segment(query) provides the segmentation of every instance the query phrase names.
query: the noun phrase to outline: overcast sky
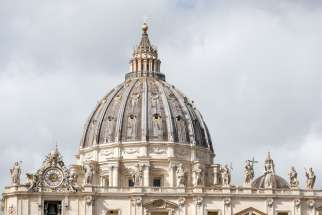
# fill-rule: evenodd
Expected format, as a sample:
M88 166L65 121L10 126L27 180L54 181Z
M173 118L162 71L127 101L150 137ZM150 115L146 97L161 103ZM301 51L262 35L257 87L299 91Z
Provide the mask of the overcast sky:
M122 81L128 70L128 61L133 48L139 42L143 17L148 17L151 42L157 46L162 63L161 69L169 83L173 84L194 101L202 113L212 136L216 155L215 162L233 164L233 183L241 185L244 161L253 157L260 162L256 166L256 176L263 174L263 162L269 150L272 154L278 174L287 178L288 169L293 165L298 169L302 187L304 183L304 168L313 167L318 175L318 188L322 188L322 30L322 1L256 1L207 1L181 0L155 1L58 0L54 1L38 0L21 1L11 0L0 0L0 153L1 189L10 182L9 169L14 161L21 160L24 173L35 171L41 164L46 154L58 143L67 164L71 164L78 149L84 123L100 98Z

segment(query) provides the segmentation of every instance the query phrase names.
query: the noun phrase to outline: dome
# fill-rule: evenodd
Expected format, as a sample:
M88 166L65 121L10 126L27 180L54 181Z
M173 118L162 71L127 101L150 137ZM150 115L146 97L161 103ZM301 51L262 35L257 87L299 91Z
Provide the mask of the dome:
M164 74L160 73L160 66L161 62L158 58L157 50L150 43L147 32L147 24L142 27L143 32L141 41L134 51L130 63L130 72L126 74L124 82L110 91L107 95L102 98L86 123L85 128L81 142L81 148L86 148L102 144L124 143L147 142L178 143L194 145L213 150L209 132L201 114L195 107L193 102L172 85L166 82Z
M272 178L272 184L271 188L276 189L289 189L290 187L288 183L285 179L280 176L276 175L273 175ZM252 186L254 188L261 189L268 188L266 187L265 186L265 179L266 175L262 175L253 181Z
M253 181L252 186L253 188L260 189L266 188L275 189L290 189L290 186L286 180L280 176L278 176L275 172L275 165L273 160L271 157L270 153L269 152L265 161L265 170L264 174Z

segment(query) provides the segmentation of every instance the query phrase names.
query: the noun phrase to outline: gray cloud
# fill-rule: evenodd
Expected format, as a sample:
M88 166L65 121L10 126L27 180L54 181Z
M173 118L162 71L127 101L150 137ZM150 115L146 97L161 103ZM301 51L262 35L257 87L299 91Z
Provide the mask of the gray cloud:
M276 163L278 173L286 177L288 168L294 164L303 176L303 167L313 166L320 177L322 159L319 153L322 148L322 63L320 59L322 47L322 5L316 1L295 2L291 1L245 1L241 3L225 1L141 1L139 5L133 1L108 2L104 1L36 1L19 1L5 0L0 2L0 122L1 156L0 171L6 173L14 160L22 160L24 171L36 170L45 154L51 150L57 140L67 163L73 162L73 155L77 153L83 125L99 98L123 80L128 68L127 63L133 47L139 41L141 24L144 16L150 16L150 32L152 43L158 46L162 62L162 69L170 83L174 84L196 102L210 129L215 144L216 162L233 164L234 182L241 183L243 161L253 156L261 162L256 169L257 176L262 172L262 162L265 158L267 151L271 151ZM0 178L0 186L4 187L9 181L9 176Z

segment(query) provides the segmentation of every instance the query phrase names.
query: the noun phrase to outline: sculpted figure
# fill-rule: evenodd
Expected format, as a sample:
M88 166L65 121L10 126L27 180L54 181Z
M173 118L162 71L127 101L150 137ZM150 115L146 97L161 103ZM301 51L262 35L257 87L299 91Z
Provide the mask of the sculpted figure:
M244 172L244 178L245 184L250 184L254 177L254 167L253 167L254 165L252 161L248 160L247 160L245 165Z
M177 181L177 187L184 187L185 185L185 172L182 164L179 164L176 171Z
M203 184L203 170L199 164L195 167L194 172L194 178L193 182L194 186L204 185Z
M15 163L12 169L10 169L11 177L12 181L12 185L20 185L21 167L20 169L20 167L19 162L15 162Z
M312 168L309 168L308 172L307 170L306 173L306 187L308 189L313 189L315 184L316 176Z
M135 187L136 186L142 186L143 184L143 167L140 165L138 163L135 171L133 175L133 179Z
M93 181L93 177L94 173L92 165L88 164L86 164L84 165L85 177L85 184L88 185L92 185Z
M222 168L221 169L221 175L223 186L229 186L230 184L231 179L231 175L230 170L227 164Z
M289 175L289 182L292 188L293 187L298 187L299 183L298 179L298 175L295 169L295 167L291 167L291 168L288 175Z

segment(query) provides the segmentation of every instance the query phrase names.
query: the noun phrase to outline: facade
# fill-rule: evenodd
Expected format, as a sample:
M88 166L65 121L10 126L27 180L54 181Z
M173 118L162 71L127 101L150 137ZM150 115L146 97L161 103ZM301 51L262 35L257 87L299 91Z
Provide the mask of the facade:
M244 169L244 184L237 186L231 184L231 169L226 165L222 166L214 162L214 149L209 132L202 116L193 103L172 85L166 82L165 76L160 70L160 61L157 50L150 43L148 36L148 27L145 23L142 28L142 37L140 43L134 50L124 82L113 89L100 101L88 120L85 126L76 163L67 168L57 148L48 154L42 165L36 172L27 174L27 183L20 181L21 171L19 163L15 163L10 171L12 181L11 185L6 187L3 196L3 210L5 215L234 215L311 215L322 214L322 191L314 189L316 177L312 168L307 171L305 188L300 188L296 170L291 168L288 181L276 174L274 162L270 154L266 157L263 175L255 179L253 166L255 161L247 160Z

